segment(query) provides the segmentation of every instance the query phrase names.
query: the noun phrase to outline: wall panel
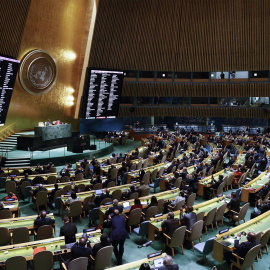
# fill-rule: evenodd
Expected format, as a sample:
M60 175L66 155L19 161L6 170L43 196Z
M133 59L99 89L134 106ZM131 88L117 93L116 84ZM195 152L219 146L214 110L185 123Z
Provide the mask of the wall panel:
M194 1L186 0L100 0L90 59L90 65L95 67L116 68L127 70L189 71L217 71L248 70L269 70L270 56L269 28L270 22L270 0L198 0Z

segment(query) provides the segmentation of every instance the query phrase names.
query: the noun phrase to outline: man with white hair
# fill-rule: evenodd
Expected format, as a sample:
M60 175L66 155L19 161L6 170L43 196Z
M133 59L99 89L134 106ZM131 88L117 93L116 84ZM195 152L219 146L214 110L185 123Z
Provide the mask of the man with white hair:
M173 263L173 258L171 256L167 255L164 256L163 265L165 266L159 267L159 270L179 270L179 266L178 265Z

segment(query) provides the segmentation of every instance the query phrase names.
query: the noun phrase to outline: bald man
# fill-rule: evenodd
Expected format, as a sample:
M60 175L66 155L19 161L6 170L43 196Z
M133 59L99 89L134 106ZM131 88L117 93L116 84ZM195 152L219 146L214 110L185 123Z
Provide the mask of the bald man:
M93 254L92 249L90 245L90 242L87 242L87 239L82 237L79 240L78 244L74 244L71 249L71 256L72 254L71 260L73 260L81 257L85 257L90 258L90 254L91 256Z
M51 225L55 223L55 220L50 218L46 217L46 212L47 211L43 210L34 222L34 225L36 228L37 229L42 226L45 225Z

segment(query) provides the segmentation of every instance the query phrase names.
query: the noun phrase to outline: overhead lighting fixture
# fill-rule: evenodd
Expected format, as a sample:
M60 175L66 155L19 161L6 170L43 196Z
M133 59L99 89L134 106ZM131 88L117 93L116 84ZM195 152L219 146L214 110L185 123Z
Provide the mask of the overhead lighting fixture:
M254 77L257 77L257 73L254 73Z
M165 74L163 72L162 77L165 77Z

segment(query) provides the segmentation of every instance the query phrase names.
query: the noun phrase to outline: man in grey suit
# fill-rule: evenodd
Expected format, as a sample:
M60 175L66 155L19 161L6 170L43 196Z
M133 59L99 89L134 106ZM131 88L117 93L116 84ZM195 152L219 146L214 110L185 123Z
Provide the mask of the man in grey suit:
M167 255L164 256L163 265L165 265L158 268L160 270L179 270L179 266L178 265L173 263L173 260L171 256Z
M196 223L197 219L196 213L193 212L193 207L191 206L185 206L185 210L186 212L184 216L183 213L183 208L180 209L180 220L182 227L184 224L187 228L187 230L191 231L192 228L195 223Z

